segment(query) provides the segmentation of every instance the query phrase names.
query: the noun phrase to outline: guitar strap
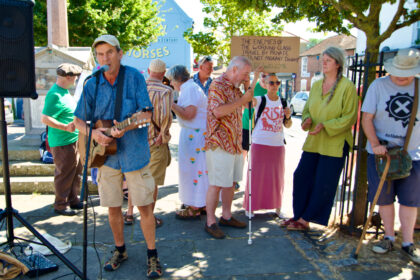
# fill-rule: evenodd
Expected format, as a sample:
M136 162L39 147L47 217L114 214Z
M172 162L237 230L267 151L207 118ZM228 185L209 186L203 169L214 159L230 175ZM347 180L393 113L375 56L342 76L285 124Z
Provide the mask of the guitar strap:
M124 83L125 69L126 68L122 65L121 64L117 80L117 89L115 106L114 113L114 120L120 121L120 118L122 106L122 99Z

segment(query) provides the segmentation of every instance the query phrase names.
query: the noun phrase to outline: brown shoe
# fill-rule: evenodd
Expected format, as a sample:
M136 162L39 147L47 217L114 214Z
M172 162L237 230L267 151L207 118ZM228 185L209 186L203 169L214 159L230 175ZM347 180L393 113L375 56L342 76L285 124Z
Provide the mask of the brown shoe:
M225 238L225 235L221 229L214 223L209 227L209 225L208 227L206 222L204 230L208 233L213 237L217 239L221 239Z
M246 223L236 220L233 216L228 220L227 220L222 217L220 218L219 223L220 226L227 226L237 228L244 228L246 227Z

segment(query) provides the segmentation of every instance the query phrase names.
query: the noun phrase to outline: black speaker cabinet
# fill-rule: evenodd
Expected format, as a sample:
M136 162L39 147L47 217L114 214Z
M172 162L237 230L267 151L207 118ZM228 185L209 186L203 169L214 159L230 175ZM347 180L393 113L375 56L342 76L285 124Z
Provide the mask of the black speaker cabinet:
M0 0L0 97L27 97L36 98L35 75L34 49L33 30L33 8L34 4L32 1L16 0Z

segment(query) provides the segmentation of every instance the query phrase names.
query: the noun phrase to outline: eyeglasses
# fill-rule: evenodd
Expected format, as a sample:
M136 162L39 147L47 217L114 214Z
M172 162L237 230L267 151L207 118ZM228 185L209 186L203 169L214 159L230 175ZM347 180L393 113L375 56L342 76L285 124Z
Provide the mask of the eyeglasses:
M271 84L272 86L275 85L280 85L281 82L279 81L270 81L268 82L270 86Z

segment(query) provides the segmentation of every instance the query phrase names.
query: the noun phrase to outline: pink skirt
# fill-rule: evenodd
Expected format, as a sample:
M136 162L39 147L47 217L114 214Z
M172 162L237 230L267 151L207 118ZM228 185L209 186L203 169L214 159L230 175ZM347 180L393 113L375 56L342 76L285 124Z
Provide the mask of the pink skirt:
M252 194L251 207L252 211L263 209L272 209L281 208L283 191L284 189L284 172L285 146L271 146L256 144L251 144L251 193ZM248 202L249 196L249 179L248 168L247 171L247 181L243 206L249 212L249 206Z

